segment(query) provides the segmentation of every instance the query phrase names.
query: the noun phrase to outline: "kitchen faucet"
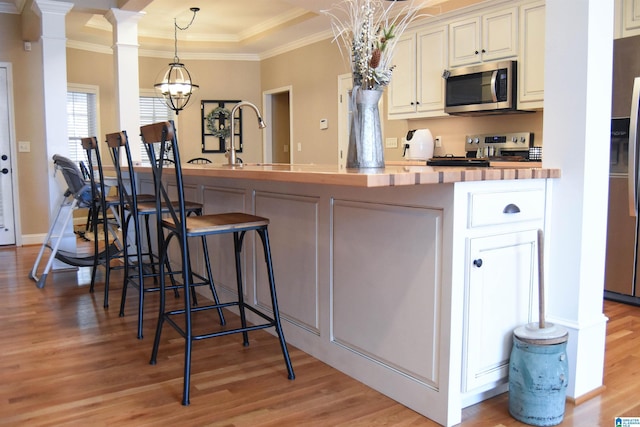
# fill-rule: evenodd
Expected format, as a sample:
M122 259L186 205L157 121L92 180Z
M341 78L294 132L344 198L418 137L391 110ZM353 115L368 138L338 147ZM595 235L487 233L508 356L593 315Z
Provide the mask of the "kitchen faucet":
M229 165L235 165L237 160L236 153L234 137L235 133L235 122L234 118L237 109L246 106L251 107L257 115L259 129L264 129L266 126L261 116L259 109L253 104L247 101L241 101L232 108L230 115L231 120L230 137L230 143L226 155L228 158Z

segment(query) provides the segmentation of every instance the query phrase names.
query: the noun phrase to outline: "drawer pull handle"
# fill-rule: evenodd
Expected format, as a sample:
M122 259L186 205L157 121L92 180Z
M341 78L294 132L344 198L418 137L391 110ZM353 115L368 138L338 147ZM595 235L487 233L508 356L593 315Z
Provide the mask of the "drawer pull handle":
M513 214L518 213L520 212L520 208L517 205L513 204L509 203L511 204L506 205L504 209L503 208L503 213L508 214Z
M483 264L483 263L482 259L477 259L473 261L473 265L476 267L480 268Z

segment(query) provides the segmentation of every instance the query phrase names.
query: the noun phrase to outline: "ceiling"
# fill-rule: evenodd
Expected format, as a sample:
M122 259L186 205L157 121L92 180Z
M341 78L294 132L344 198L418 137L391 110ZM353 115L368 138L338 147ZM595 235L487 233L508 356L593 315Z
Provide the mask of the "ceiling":
M190 0L186 1L166 0L70 0L75 4L66 19L68 45L95 50L111 50L112 41L112 26L104 16L105 11L115 7L125 10L142 13L138 25L140 55L172 58L174 53L174 18L178 26L183 27L188 25L192 17L191 6L200 8L192 25L186 31L178 31L178 52L181 59L261 59L317 41L331 37L329 19L319 11L332 8L339 0ZM425 13L433 15L488 0L413 0L425 6ZM32 0L0 0L0 12L29 13Z

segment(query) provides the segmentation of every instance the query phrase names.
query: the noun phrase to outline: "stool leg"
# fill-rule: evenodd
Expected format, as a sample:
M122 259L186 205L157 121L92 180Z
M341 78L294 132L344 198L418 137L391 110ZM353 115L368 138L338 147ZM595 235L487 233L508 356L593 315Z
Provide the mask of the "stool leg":
M95 282L97 269L100 262L97 255L99 252L99 241L97 240L98 220L98 215L99 209L97 205L92 208L92 231L94 235L94 260L92 270L92 276L89 290L92 294L94 291ZM105 252L107 259L109 256L109 247L105 248Z
M121 296L121 300L119 316L124 318L124 311L127 292L129 280L129 275L130 263L128 255L128 250L125 244L124 253L124 276L122 292ZM129 222L131 218L130 214L126 218L123 223L123 235L127 235L128 231Z
M159 295L159 306L158 319L150 363L151 365L155 365L157 361L157 357L161 336L163 326L165 319L165 274L164 270L167 250L166 249L170 235L160 248L159 259L160 257L159 268L159 286L160 290Z
M198 304L197 297L194 286L190 286L189 288L191 293L192 302L193 306L197 306ZM189 251L188 246L187 247L187 257L188 261L187 264L189 267L190 283L194 284L193 276L191 268L191 263ZM187 240L187 246L188 244L188 238ZM186 266L183 267L186 268Z
M143 318L144 296L145 292L144 285L144 270L143 251L141 245L142 242L140 225L139 222L139 218L135 218L134 223L136 247L136 253L138 261L137 266L137 276L139 296L138 301L138 332L137 339L143 339ZM127 272L127 280L130 280L129 275ZM150 260L152 264L154 260Z
M238 304L242 328L246 328L247 326L245 310L245 305L243 293L241 266L241 253L243 240L245 235L245 231L233 233L234 239L234 247L236 270L236 275L238 298ZM243 339L243 345L248 347L249 343L247 331L242 331Z
M104 300L103 307L108 309L109 303L109 286L111 262L111 253L109 253L105 260L105 270L104 293ZM105 247L109 248L109 226L108 221L107 212L106 209L103 213L103 230L104 234ZM94 238L98 238L95 235Z
M182 404L187 407L190 403L190 373L191 369L192 337L191 294L190 292L192 275L191 270L190 259L188 255L187 236L180 236L181 248L183 267L182 269L183 277L185 312L185 353L184 368L183 397Z
M269 279L270 291L273 313L276 332L277 332L288 373L288 379L292 380L296 378L291 363L290 358L281 324L277 300L274 276L273 273L272 262L267 228L257 229L257 231L263 244L265 261L267 266L267 270Z
M203 253L206 267L207 271L207 275L209 286L213 296L215 305L219 305L220 303L215 286L213 279L212 271L209 257L208 246L206 240L206 236L202 236L201 239L202 239ZM220 320L220 324L224 326L226 323L222 309L223 308L217 308Z

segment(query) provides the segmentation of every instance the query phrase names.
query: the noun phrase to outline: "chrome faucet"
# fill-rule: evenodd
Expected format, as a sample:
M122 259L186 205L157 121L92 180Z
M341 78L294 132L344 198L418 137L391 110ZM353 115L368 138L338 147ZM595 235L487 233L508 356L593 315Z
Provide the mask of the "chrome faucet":
M247 106L253 109L257 116L259 129L264 129L266 126L261 116L259 109L253 104L247 101L241 101L232 108L230 115L231 122L230 135L230 143L226 155L228 157L228 161L229 165L235 165L237 161L234 136L235 134L235 121L234 119L236 111L243 106Z

